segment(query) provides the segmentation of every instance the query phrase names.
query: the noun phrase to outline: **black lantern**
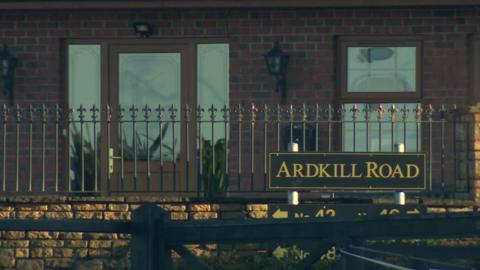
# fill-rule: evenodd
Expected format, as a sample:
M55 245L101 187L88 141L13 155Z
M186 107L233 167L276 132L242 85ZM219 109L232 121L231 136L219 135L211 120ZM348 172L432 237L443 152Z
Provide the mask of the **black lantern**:
M276 80L277 80L276 85L276 91L281 90L282 94L282 98L281 100L282 104L286 104L286 74L289 60L289 56L280 49L278 41L276 41L272 49L268 53L264 55L266 64L268 70L271 75L275 76Z
M4 83L4 95L8 97L11 105L13 105L14 99L14 92L15 70L17 62L17 58L10 54L5 43L0 51L0 74L2 79Z
M153 25L149 23L143 22L135 22L133 25L135 33L140 37L143 38L148 38L153 32Z

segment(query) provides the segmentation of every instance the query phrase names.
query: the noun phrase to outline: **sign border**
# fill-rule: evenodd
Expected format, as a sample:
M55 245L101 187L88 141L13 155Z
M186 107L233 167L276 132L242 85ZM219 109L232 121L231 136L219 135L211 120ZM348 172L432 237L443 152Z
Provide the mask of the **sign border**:
M431 179L427 184L426 156L426 152L409 152L405 153L379 152L270 152L268 156L268 190L276 191L277 190L290 190L294 189L299 190L306 190L339 191L343 190L348 191L373 191L377 192L388 191L414 191L418 192L425 191L430 191L432 188L432 183ZM424 179L422 188L402 188L394 187L396 188L380 187L333 187L335 186L326 187L272 187L271 170L271 159L273 155L321 155L325 156L332 155L366 155L370 156L389 155L415 156L419 156L423 157L424 169Z

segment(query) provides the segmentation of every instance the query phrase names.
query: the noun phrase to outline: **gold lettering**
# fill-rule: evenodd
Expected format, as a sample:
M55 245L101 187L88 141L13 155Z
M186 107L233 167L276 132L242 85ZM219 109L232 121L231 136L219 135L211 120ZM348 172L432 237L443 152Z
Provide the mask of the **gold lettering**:
M366 162L367 168L367 178L373 178L371 177L379 178L379 176L377 172L374 171L378 169L378 164L375 162Z
M338 165L340 164L333 164L333 171L334 169L333 173L334 173L333 177L338 177Z
M406 164L407 171L407 175L406 178L414 178L418 176L420 171L419 167L417 165L413 164ZM412 167L415 171L415 174L412 175L411 171Z
M379 168L379 170L378 170L381 177L385 178L389 178L391 176L393 168L392 170L392 167L388 164L382 164ZM386 175L384 172L384 168L387 168L388 173Z
M288 172L288 167L285 161L284 160L281 165L276 176L277 177L282 177L281 175L282 173L286 175L283 177L287 177L287 178L291 177L291 175L289 171Z
M395 167L391 176L393 178L394 176L395 178L397 174L398 175L397 177L401 178L405 178L405 177L401 169L399 164L398 163Z
M298 163L294 163L293 166L293 175L294 173L293 177L304 177L303 172L302 174L303 165Z
M329 166L330 168L330 164L321 164L323 163L319 164L319 172L318 177L324 177L329 178L332 176L326 171Z
M345 165L347 164L340 164L340 169L341 169L340 173L340 177L349 177L353 176L351 174L345 175Z
M356 170L357 164L351 164L352 171L351 175L352 173L351 177L354 178L360 178L364 175L360 173L361 174L356 174Z
M306 166L306 177L312 178L313 177L314 177L319 174L319 170L318 166L315 165L317 164L307 163ZM312 169L311 171L312 167L314 169L314 173L312 175Z

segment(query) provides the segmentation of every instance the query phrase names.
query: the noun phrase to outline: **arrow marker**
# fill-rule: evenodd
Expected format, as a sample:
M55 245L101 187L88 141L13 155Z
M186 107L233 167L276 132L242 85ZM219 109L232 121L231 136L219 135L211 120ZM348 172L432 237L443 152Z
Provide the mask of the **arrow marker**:
M416 208L412 209L414 210L408 211L407 209L406 213L409 214L418 214L421 212Z
M288 211L280 211L282 210L278 208L272 215L273 218L276 219L287 219L288 217Z

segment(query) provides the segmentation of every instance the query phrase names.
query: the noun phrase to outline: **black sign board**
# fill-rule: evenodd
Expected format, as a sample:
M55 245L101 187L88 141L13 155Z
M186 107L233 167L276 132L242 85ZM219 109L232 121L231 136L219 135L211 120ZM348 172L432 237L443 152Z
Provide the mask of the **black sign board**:
M319 219L326 220L342 218L347 219L354 218L358 218L402 216L418 216L426 213L426 205L403 205L381 204L308 204L298 205L276 204L270 204L268 212L268 217L274 219Z
M390 190L409 191L422 191L428 189L426 173L426 157L424 153L351 153L344 152L340 153L269 153L269 167L268 186L270 190L310 190L314 189L325 190L367 190L386 191Z

